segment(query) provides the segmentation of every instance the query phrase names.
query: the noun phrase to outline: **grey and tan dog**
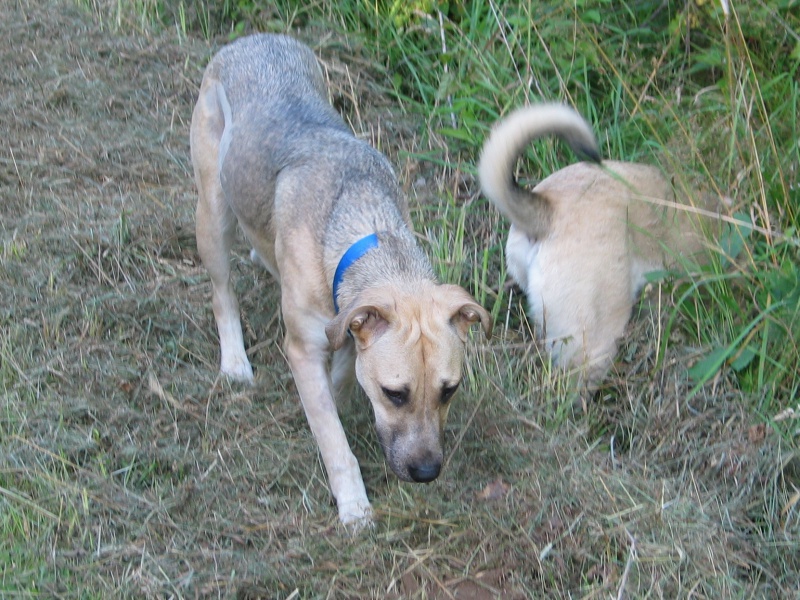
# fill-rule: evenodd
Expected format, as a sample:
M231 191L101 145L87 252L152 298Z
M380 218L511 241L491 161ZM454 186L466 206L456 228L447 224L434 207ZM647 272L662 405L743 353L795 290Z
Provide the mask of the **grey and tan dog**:
M540 104L518 109L497 123L484 145L479 165L479 176L483 192L511 222L506 251L507 270L526 293L530 313L556 366L574 368L581 388L592 390L603 380L615 356L619 339L623 334L635 300L649 272L671 267L682 259L702 260L706 244L703 230L714 226L710 220L700 223L691 201L699 201L707 208L713 202L707 197L682 198L656 167L626 162L604 161L600 167L600 155L592 129L577 112L560 104ZM548 135L556 136L567 142L575 152L591 160L571 165L550 175L529 191L520 187L514 178L515 163L530 141Z
M461 381L464 347L470 326L480 321L488 337L491 331L491 316L460 286L439 284L411 229L408 207L387 158L355 137L329 103L321 69L312 51L288 36L254 35L236 41L218 52L206 69L191 124L191 153L199 194L196 219L197 248L213 283L213 309L220 338L222 374L249 383L254 376L244 348L238 304L231 285L230 250L237 221L253 248L253 254L281 283L281 308L286 329L285 350L312 433L319 447L342 523L359 526L371 521L371 510L357 461L349 447L333 397L353 370L371 402L380 442L390 468L404 481L428 482L438 477L443 459L443 430L451 398ZM326 365L333 351L331 371Z

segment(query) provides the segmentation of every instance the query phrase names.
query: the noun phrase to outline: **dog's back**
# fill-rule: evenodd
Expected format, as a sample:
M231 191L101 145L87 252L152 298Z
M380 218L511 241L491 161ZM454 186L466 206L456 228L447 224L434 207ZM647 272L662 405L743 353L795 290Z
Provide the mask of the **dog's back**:
M309 48L290 37L282 35L262 34L245 37L225 47L213 58L206 71L206 77L212 77L222 83L235 120L241 120L239 111L253 109L263 113L280 112L280 118L286 121L285 112L297 113L301 120L310 120L323 125L341 129L345 128L338 115L327 101L325 83L316 57Z
M397 221L408 221L408 211L388 160L368 144L356 137L328 101L324 77L314 53L298 41L284 35L262 34L244 38L222 49L207 67L203 87L216 87L224 123L219 144L219 174L224 194L250 240L258 237L253 230L258 228L270 241L274 236L273 222L275 210L288 213L282 222L302 225L310 214L322 214L337 210L345 197L360 205L346 207L349 213L372 213L377 198L389 200ZM289 193L275 193L280 185ZM287 190L303 190L302 195Z
M348 141L353 135L327 100L325 84L317 59L308 47L287 36L263 34L244 38L222 49L208 66L203 80L217 80L221 85L220 101L224 115L224 131L220 143L220 171L222 183L230 198L249 198L271 190L276 174L288 165L297 163L298 155L314 152L318 147L313 141L322 142L321 132ZM247 181L254 189L239 189Z

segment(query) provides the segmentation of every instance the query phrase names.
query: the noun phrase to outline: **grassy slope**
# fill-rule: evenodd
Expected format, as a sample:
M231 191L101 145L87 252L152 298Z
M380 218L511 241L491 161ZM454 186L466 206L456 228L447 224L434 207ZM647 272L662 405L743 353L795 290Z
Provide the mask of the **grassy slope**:
M798 259L798 23L789 2L725 15L711 2L667 9L660 3L587 3L453 3L446 14L412 2L399 11L356 2L266 9L243 1L216 13L199 2L182 11L178 5L91 5L106 34L90 23L90 14L63 13L84 38L69 46L78 63L90 52L110 48L96 77L54 79L40 47L33 45L43 80L35 118L12 120L26 141L30 122L67 124L39 141L11 143L3 243L0 387L3 392L0 459L1 592L92 597L216 594L245 597L324 597L329 588L341 597L432 596L487 589L508 595L594 595L744 597L752 592L791 597L799 582L797 419L777 418L798 404ZM197 267L190 239L192 193L185 153L185 123L205 55L199 38L237 29L292 30L317 46L330 71L335 96L356 130L387 151L415 200L415 218L443 277L469 286L499 320L493 344L475 347L469 366L470 384L453 413L448 445L454 449L443 480L424 488L400 484L387 475L366 418L348 414L364 433L353 440L382 521L374 533L352 542L337 534L323 476L286 368L275 343L253 350L263 376L258 392L232 390L213 380L216 351L202 270ZM516 298L503 290L502 222L476 193L473 161L491 121L513 106L540 98L568 100L592 119L607 156L662 164L680 183L699 180L733 197L733 211L752 215L760 231L724 239L718 262L709 269L655 282L608 385L585 414L573 414L559 377L540 362ZM250 282L266 279L241 264L243 305L260 340L277 340L273 285L263 298ZM111 118L118 138L64 161L52 139L89 140L90 118L100 133ZM524 166L533 179L573 160L562 148L543 142ZM81 178L114 183L97 196L82 197ZM17 47L29 44L18 13L9 29ZM126 80L113 56L143 65ZM178 33L147 33L160 20ZM169 58L163 72L154 72L156 54ZM160 102L138 98L134 81Z

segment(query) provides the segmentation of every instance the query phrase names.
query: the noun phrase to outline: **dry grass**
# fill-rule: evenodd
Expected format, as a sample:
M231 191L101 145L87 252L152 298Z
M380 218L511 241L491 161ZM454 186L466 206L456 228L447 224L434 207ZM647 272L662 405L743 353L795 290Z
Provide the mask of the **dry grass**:
M0 8L3 53L0 182L2 261L0 269L0 595L12 597L461 598L592 597L795 597L800 586L800 460L764 420L748 413L734 386L721 377L686 405L686 367L697 358L692 348L674 343L662 368L654 371L653 342L662 315L646 306L634 325L616 377L586 413L574 413L519 320L517 300L498 308L499 326L493 344L473 347L467 388L451 412L448 465L440 481L424 487L399 482L387 471L361 397L344 409L344 419L380 520L375 529L351 540L339 528L320 462L281 351L276 286L239 251L237 284L258 386L242 390L217 379L217 351L207 278L199 264L193 238L194 191L188 160L188 121L203 66L212 49L200 42L167 35L120 35L101 30L88 15L65 0L39 5L22 0ZM319 49L328 67L334 98L357 130L368 136L392 158L426 222L446 194L455 195L468 238L492 246L503 238L496 218L471 205L475 183L458 172L408 158L423 151L415 123L403 119L380 92L380 75L342 41L322 36ZM429 226L432 247L442 243ZM658 306L658 288L649 297Z

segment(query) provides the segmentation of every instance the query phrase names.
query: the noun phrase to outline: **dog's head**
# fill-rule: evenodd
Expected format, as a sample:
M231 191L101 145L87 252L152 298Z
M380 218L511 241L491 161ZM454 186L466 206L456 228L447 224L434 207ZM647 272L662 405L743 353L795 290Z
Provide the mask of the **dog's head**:
M439 475L443 458L443 431L451 400L461 382L464 347L470 325L480 322L487 336L491 333L492 324L489 314L462 288L452 285L439 285L427 282L405 290L392 286L377 287L366 291L329 323L325 331L332 347L336 350L345 343L348 330L352 334L356 347L356 377L373 405L378 436L388 463L398 477L406 481L429 482Z

